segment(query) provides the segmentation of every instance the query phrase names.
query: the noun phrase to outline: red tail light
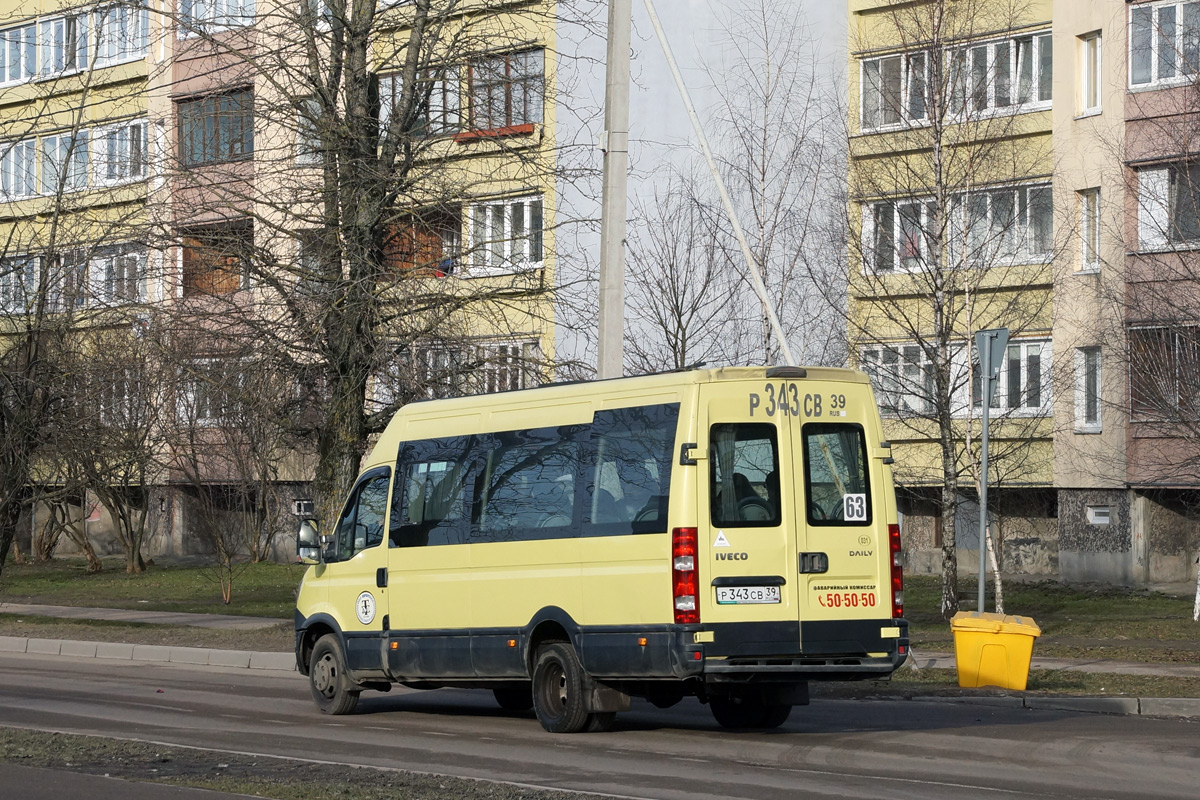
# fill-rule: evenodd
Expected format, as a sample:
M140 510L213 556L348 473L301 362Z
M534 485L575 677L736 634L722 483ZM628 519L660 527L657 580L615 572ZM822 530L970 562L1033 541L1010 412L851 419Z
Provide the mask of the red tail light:
M890 559L891 592L892 614L893 618L899 618L903 616L904 604L902 554L899 524L890 524L888 528Z
M672 578L674 613L674 619L677 624L692 624L701 622L698 604L697 550L698 530L694 528L675 528L672 532Z

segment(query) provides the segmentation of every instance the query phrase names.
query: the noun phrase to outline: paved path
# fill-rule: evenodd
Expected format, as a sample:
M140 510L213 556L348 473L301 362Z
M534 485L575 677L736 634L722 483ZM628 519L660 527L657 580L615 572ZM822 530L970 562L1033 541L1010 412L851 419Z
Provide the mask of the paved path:
M152 611L148 610L42 605L11 603L0 603L0 614L20 614L71 619L116 621L120 622L161 624L236 630L245 630L269 628L289 623L288 619L212 614Z

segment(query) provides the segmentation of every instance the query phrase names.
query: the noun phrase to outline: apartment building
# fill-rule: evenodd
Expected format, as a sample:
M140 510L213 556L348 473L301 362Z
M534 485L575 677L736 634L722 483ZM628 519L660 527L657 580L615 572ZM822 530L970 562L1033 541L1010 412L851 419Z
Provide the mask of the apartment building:
M328 389L328 349L314 332L341 300L320 293L331 283L362 300L371 356L354 356L365 381L365 416L414 397L511 389L540 381L554 352L553 287L556 167L554 3L477 1L425 24L410 2L382 2L365 35L365 63L331 67L334 42L344 40L346 4L238 0L93 3L3 0L0 11L0 227L5 235L0 283L5 331L16 332L49 291L54 319L79 330L111 332L86 360L109 365L156 342L161 362L152 375L119 365L95 380L94 395L104 395L109 420L132 419L131 407L153 401L157 411L138 416L154 431L136 504L148 513L149 552L189 553L204 506L239 482L260 483L265 471L280 492L271 504L310 512L316 444L292 437L265 444L255 459L245 431L250 398L288 408ZM267 352L293 370L273 386L263 379ZM98 498L91 489L67 513L85 517ZM92 534L118 523L105 502ZM55 471L46 467L44 489L52 495Z
M1184 381L1195 381L1193 323L1195 203L1190 187L1200 20L1194 3L1054 2L1003 4L850 0L852 266L849 297L851 350L873 378L893 447L911 569L940 572L945 542L956 542L960 571L973 572L978 552L979 442L983 387L974 332L1005 327L1010 335L990 403L989 512L1001 570L1126 583L1188 579L1199 545L1194 518L1197 440Z

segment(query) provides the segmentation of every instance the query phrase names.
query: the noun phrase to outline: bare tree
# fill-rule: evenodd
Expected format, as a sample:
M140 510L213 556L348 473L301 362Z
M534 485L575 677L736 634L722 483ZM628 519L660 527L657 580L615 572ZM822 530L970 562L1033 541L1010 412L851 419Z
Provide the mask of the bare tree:
M980 403L979 359L971 351L973 331L1007 326L1012 336L999 397L994 402L992 480L1033 481L1049 461L1049 290L1056 247L1050 176L1052 168L1048 131L1029 124L1028 112L1049 108L1052 72L1050 31L1019 31L1030 11L1024 3L937 0L926 3L881 2L882 13L872 16L871 38L859 38L860 88L851 147L851 224L860 235L851 236L850 334L859 362L873 375L880 403L890 420L891 438L916 442L897 451L897 481L906 488L936 487L933 505L942 525L942 611L947 617L957 610L956 514L966 488L979 480L971 423Z
M195 15L171 18L182 37L173 43L176 58L204 58L211 75L164 91L197 93L174 100L164 140L178 144L164 166L167 187L152 199L158 242L181 259L178 308L170 327L189 342L207 338L212 358L253 350L258 363L299 387L290 433L312 443L315 494L322 518L330 519L356 474L369 437L401 403L425 395L441 353L452 353L459 364L493 362L498 356L484 344L521 345L524 358L539 359L536 345L551 328L552 208L541 187L553 182L555 162L544 98L553 95L555 15L570 4L481 2L378 4L372 0L332 0L324 3L262 4L252 27L224 24ZM228 119L225 144L206 140L206 120ZM407 364L410 375L376 391ZM390 403L371 405L372 398L390 394Z
M744 0L724 10L720 52L729 54L728 60L706 60L708 77L717 99L709 114L720 169L752 251L793 350L806 363L844 363L841 317L826 307L826 296L845 296L826 284L845 285L842 250L828 234L829 224L844 225L844 219L826 199L844 179L844 160L837 104L821 91L825 78L798 5L772 0ZM715 201L716 193L697 153L685 179L663 169L650 177L668 173L667 184L637 208L630 241L631 321L627 343L632 368L678 367L702 361L719 363L778 362L780 352L724 211ZM817 274L827 291L817 291Z
M656 185L651 198L635 201L635 217L640 221L629 238L628 311L630 322L625 337L626 359L632 372L643 373L685 368L698 363L738 363L738 337L730 334L741 323L731 308L741 287L737 275L731 274L726 252L718 245L716 216L720 210L703 204L693 178L671 174L665 185Z

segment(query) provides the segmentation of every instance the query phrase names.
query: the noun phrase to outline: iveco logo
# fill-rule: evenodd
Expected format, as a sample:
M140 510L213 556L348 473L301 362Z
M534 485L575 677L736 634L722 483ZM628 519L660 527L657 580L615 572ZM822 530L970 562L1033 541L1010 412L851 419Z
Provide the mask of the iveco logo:
M716 560L748 560L748 554L744 552L735 552L731 553L715 553Z

